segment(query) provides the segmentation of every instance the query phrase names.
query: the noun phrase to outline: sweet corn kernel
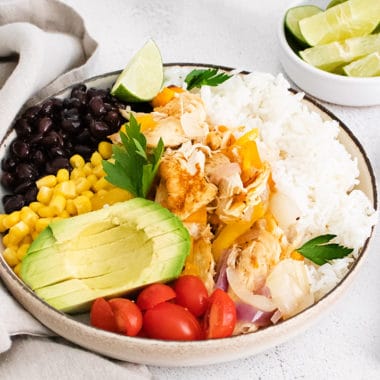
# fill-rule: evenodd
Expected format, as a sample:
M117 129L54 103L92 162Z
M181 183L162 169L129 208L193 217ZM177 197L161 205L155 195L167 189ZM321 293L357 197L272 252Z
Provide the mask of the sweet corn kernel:
M33 210L28 207L23 207L20 212L20 219L24 221L25 223L29 225L29 227L33 227L35 223L38 218L38 215Z
M57 180L56 176L52 175L49 175L45 176L36 181L36 185L38 189L39 189L44 186L49 187L53 187L56 185L57 181Z
M20 221L20 211L13 211L13 212L7 215L6 216L3 220L3 225L5 229L9 229Z
M37 200L43 204L45 205L49 204L50 201L53 193L53 189L49 187L45 186L42 186L39 190L37 194Z
M72 180L74 180L81 177L85 177L84 167L80 168L75 168L71 171L70 178Z
M70 161L71 166L74 168L83 168L84 164L85 166L85 161L82 156L78 155L80 154L76 154L72 156L69 161Z
M16 266L19 262L19 261L16 256L16 254L14 250L10 248L6 248L3 252L3 256L8 265L12 267Z
M31 202L28 207L32 210L32 211L37 212L38 210L42 205L40 202L34 201L35 202Z
M54 211L55 215L58 215L64 211L66 206L66 198L61 194L55 194L52 198L49 205Z
M23 221L21 220L16 224L9 229L9 243L12 244L18 244L24 237L30 233L30 229L28 225Z
M21 268L22 264L21 262L17 264L13 269L13 270L17 276L20 276Z
M89 162L88 162L84 165L83 169L85 176L87 176L91 174L92 174L93 170L93 167L91 163Z
M38 236L40 233L39 231L35 230L32 232L32 239L35 240Z
M94 167L99 166L102 164L102 157L100 153L96 151L93 153L92 153L90 161L91 163Z
M66 210L69 214L70 215L77 215L77 210L73 199L67 199L66 204Z
M91 187L91 182L90 182L85 178L87 177L80 177L82 178L78 178L75 180L76 190L77 194L80 194L90 189Z
M21 244L29 244L29 245L31 244L33 240L31 234L30 234L26 236L25 236L20 243Z
M108 142L104 141L101 141L98 146L98 150L103 159L109 159L112 155L112 144Z
M96 192L100 191L98 190L106 189L108 187L109 183L104 178L100 178L92 187L92 189Z
M83 195L90 199L94 196L94 193L92 191L88 190L86 191L85 191L81 194Z
M11 244L9 243L10 241L9 233L8 233L6 234L2 237L2 242L4 246L8 247Z
M72 180L68 180L58 184L55 188L54 191L55 194L59 194L63 195L66 199L72 199L76 197L77 193L76 194L76 189L75 182Z
M70 174L68 170L63 168L62 168L58 170L56 175L58 184L59 183L64 182L69 180Z
M19 261L21 261L25 255L30 245L31 244L23 244L21 245L20 245L16 252L16 256Z
M0 214L0 233L2 233L6 231L7 229L3 224L4 219L8 216L5 214Z
M88 182L92 185L91 186L95 184L97 182L98 178L95 174L91 174L86 177Z
M70 215L67 210L63 210L58 216L59 218L64 219L69 218L70 216Z
M92 210L92 207L90 199L85 196L81 195L79 196L73 200L76 208L77 210L78 215L81 214L89 212Z
M94 167L92 172L98 177L96 178L101 178L105 176L105 173L103 169L102 165L101 165Z
M56 215L54 209L48 206L42 206L37 212L40 217L45 218L51 218Z
M42 217L36 221L35 227L35 231L32 232L32 236L34 240L34 238L33 236L36 231L37 235L39 233L45 229L49 224L51 222L51 218L46 218Z

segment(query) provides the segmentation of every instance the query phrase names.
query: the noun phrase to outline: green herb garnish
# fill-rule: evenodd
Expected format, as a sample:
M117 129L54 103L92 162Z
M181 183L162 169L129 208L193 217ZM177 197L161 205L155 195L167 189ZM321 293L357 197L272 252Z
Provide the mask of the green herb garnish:
M337 236L330 233L313 238L296 250L298 252L308 259L317 264L322 265L326 263L331 260L345 257L353 251L353 249L342 246L338 244L334 243L326 244L331 240Z
M216 86L226 81L232 76L222 72L218 74L218 69L194 69L186 76L185 81L187 85L187 90L191 90L193 88L199 88L204 85L211 86Z
M161 137L156 147L150 152L147 151L146 137L140 131L140 125L132 114L129 123L125 124L126 133L120 131L120 135L122 142L122 146L113 145L113 153L114 163L103 160L103 168L106 174L105 179L112 184L128 191L137 197L141 197L146 198L158 169L160 160L164 150L164 144Z

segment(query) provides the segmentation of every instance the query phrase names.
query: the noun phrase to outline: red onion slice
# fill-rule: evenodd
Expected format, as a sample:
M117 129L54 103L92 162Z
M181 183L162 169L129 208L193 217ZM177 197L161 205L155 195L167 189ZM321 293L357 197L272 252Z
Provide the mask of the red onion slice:
M228 282L231 288L235 294L241 301L258 309L265 312L269 312L273 311L278 307L274 304L272 300L262 295L254 294L249 291L241 281L238 274L235 270L230 267L227 267L226 271Z
M240 321L253 323L258 327L265 327L272 324L271 319L275 312L266 312L259 310L252 306L247 304L236 302L237 319Z

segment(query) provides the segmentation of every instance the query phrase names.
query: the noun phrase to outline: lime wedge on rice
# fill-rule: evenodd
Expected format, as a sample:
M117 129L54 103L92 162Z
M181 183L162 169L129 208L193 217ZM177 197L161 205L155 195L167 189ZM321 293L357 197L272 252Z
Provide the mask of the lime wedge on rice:
M347 76L356 77L367 77L380 76L380 53L376 52L368 55L347 65L343 67L343 71Z
M122 100L135 102L151 100L161 89L163 81L163 65L160 52L156 44L150 39L134 56L119 76L116 81L111 90L111 94Z
M300 42L305 44L306 42L301 33L299 26L299 21L304 18L309 17L318 13L320 13L323 11L319 7L311 5L307 5L303 6L299 6L291 8L286 12L284 21L285 23L285 27L291 35L295 38Z
M339 42L333 42L328 44L316 46L303 50L299 52L300 56L308 63L323 70L332 71L342 65L347 64L353 61L375 52L380 52L380 34L367 35L369 36L352 38Z
M309 17L300 20L299 24L300 30L306 42L311 46L325 44L334 41L338 41L353 37L358 37L370 34L378 25L380 18L380 0L349 0L330 8L325 11Z

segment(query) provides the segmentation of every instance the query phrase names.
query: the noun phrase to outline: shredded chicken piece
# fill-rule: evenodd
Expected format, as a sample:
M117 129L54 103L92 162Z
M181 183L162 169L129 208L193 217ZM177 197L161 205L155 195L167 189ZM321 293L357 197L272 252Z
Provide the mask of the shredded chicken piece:
M200 224L190 223L185 223L186 228L188 229L193 239L191 252L186 260L183 274L189 274L199 276L204 283L209 293L211 293L214 288L215 263L211 248L211 240L213 236L210 230L210 226L201 226Z
M153 119L153 126L148 128L143 131L147 141L147 145L150 147L156 146L160 138L162 138L166 147L175 147L179 146L185 142L191 140L201 141L209 132L209 127L206 121L206 112L203 101L199 95L184 91L175 95L165 106L157 107L150 114ZM129 121L131 110L120 110L120 113ZM120 143L119 133L109 136L114 143ZM147 114L141 113L134 113L135 117L138 118Z
M236 244L230 254L227 261L227 265L237 271L248 290L255 292L263 288L267 277L271 269L279 262L281 254L281 246L277 238L267 231L265 220L260 220L255 223L250 232L250 236L251 240L242 244Z
M188 145L193 150L189 155L184 154L184 150L172 151L167 151L162 159L159 170L160 182L156 194L156 201L171 211L183 220L195 212L202 207L207 205L216 197L217 191L217 187L211 183L205 178L203 169L204 165L205 155L200 149L193 149L195 146Z

